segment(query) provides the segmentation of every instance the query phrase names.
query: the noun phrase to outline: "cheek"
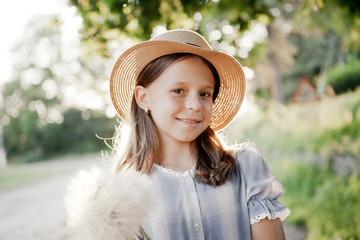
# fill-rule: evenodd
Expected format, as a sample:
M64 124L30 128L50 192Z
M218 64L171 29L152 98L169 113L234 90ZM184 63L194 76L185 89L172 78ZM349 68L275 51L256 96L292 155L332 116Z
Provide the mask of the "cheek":
M204 101L202 104L202 108L211 115L212 113L213 107L213 103L210 101Z
M209 105L208 105L205 107L204 105L203 110L203 115L207 120L207 121L211 122L210 121L212 117L212 115L213 109L211 104Z
M184 99L179 97L169 96L165 97L160 99L162 105L166 106L166 108L173 110L178 110L182 109L185 105Z
M163 114L165 113L171 115L182 109L183 105L182 101L178 100L180 99L175 99L171 97L167 96L161 96L159 95L151 99L151 105L153 109L156 109Z

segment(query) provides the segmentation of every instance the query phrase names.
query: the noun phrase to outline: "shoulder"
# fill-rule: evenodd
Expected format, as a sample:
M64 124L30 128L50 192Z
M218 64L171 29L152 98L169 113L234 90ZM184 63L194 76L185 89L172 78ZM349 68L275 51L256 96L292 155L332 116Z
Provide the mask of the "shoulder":
M269 171L267 164L263 158L259 150L255 144L251 142L245 142L241 144L233 151L233 157L235 158L238 169L245 175L258 175L262 173L264 174L265 172Z
M259 155L261 155L255 143L247 141L248 142L244 142L239 145L238 146L235 150L235 153L248 152L253 153Z
M233 157L236 159L237 163L244 164L251 164L252 162L261 160L262 162L262 156L259 150L255 144L256 143L250 142L244 142L237 146L233 151Z

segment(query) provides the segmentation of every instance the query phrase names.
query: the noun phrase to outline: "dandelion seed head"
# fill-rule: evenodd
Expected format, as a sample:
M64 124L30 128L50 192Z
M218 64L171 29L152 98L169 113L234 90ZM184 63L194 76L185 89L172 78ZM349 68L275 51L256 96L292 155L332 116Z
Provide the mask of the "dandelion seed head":
M70 183L68 187L68 191L65 197L65 204L68 215L68 225L75 226L83 232L88 238L105 240L116 239L131 239L138 234L139 229L144 219L149 213L154 203L152 199L154 198L152 184L148 176L129 169L114 173L101 171L96 168L87 172L83 171L79 172Z

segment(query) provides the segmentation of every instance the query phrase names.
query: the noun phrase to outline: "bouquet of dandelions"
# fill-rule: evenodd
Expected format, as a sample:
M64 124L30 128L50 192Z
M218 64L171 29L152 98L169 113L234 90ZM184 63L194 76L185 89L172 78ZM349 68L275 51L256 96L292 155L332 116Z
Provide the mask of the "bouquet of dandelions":
M76 227L84 235L82 239L105 240L149 239L141 225L144 219L148 215L153 203L153 195L151 183L148 176L132 170L123 170L115 173L94 167L89 170L80 170L71 180L68 186L65 196L65 206L67 214L67 222L68 226Z

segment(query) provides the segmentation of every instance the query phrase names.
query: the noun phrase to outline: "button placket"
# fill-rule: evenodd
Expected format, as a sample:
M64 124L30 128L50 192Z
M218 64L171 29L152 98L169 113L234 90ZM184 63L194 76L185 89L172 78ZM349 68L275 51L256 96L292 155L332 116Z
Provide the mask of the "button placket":
M200 224L197 218L196 220L195 218L193 226L196 231L199 231L200 229Z
M187 176L185 177L180 181L183 183L188 185L188 184L192 183L193 180L192 180L191 176Z
M194 178L190 173L189 175L185 176L184 177L181 181L188 194L191 204L192 207L191 212L192 220L190 223L191 228L196 232L196 239L202 240L204 239L204 235L203 231L201 211L197 194L196 186L196 182Z

